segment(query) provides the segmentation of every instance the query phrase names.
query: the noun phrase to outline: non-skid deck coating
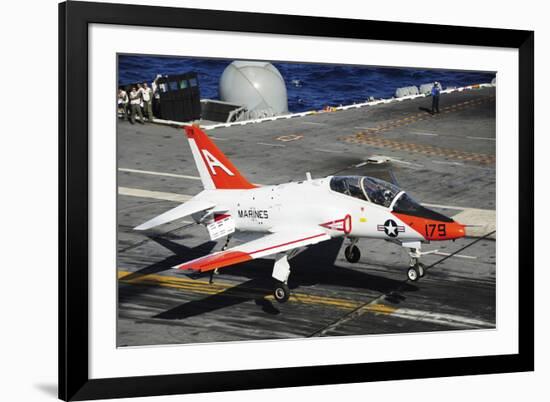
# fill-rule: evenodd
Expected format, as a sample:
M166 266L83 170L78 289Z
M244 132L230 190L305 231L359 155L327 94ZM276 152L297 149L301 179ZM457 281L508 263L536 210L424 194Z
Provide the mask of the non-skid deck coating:
M224 241L210 242L205 229L184 220L162 226L146 233L132 231L133 227L173 207L201 190L201 184L183 130L152 124L141 125L119 122L118 127L118 217L119 229L118 242L119 314L117 344L121 346L289 338L319 336L372 334L471 329L485 330L495 327L495 238L484 239L429 269L426 277L416 283L406 282L407 252L399 246L379 240L361 240L358 245L362 254L360 262L351 265L344 259L342 239L335 239L310 248L291 260L292 271L289 282L293 297L285 304L276 303L271 294L272 259L259 259L221 270L211 285L206 278L193 280L169 267L220 249ZM419 99L276 121L214 129L207 132L246 177L256 184L274 184L304 179L306 171L317 177L333 174L369 174L373 168L362 161L375 156L390 159L392 169L401 187L418 200L448 215L480 217L495 216L495 88L486 88L442 95L439 114L433 116L424 109L431 106L431 98ZM457 241L427 244L424 249L438 249L440 253L423 257L426 266L435 263L475 240L466 238ZM250 234L233 238L231 245L250 239Z

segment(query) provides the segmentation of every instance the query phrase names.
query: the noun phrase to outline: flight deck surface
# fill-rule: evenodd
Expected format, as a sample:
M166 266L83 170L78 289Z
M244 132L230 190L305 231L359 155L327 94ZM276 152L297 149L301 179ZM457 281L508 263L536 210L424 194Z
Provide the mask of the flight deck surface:
M425 277L414 283L406 280L409 257L404 247L381 240L360 239L361 260L353 265L343 257L343 239L335 239L311 247L291 260L290 288L293 295L287 303L279 304L272 297L272 259L260 259L222 269L211 285L206 277L194 280L170 267L221 249L225 240L210 241L206 229L185 219L167 224L146 232L136 232L132 228L188 199L203 189L183 130L155 124L135 125L120 120L117 127L118 169L118 346L194 343L339 335L355 335L473 329L486 330L496 327L496 235L479 239L494 230L495 219L496 161L495 87L442 94L439 114L432 115L425 110L432 105L430 97L287 119L207 130L208 134L246 178L256 184L273 184L304 180L308 171L315 178L336 174L368 175L372 166L364 163L369 157L387 160L400 186L418 201L463 223L480 225L471 231L472 237L424 245L422 250L439 250L421 259L429 268ZM230 247L251 238L249 234L239 234L231 240Z

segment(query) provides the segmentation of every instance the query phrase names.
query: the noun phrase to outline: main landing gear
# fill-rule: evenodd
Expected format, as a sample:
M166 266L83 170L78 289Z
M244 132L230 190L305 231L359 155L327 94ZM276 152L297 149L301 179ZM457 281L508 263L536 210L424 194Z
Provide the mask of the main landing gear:
M275 283L273 294L276 301L280 303L284 303L285 302L289 299L290 295L290 291L288 286L286 283L277 281L276 285Z
M276 301L280 303L284 303L289 299L290 295L290 291L287 283L290 272L290 266L288 262L288 257L286 254L276 259L274 266L272 276L275 280L275 283L273 291L273 295Z
M347 261L351 263L355 263L359 261L361 254L359 249L356 245L356 244L358 240L352 238L351 240L351 244L345 248L344 254Z
M209 280L209 284L213 284L214 282L214 275L218 275L219 273L217 267L216 269L210 272ZM230 240L231 240L231 235L228 235L225 242L223 247L222 247L221 251L225 251L228 248Z

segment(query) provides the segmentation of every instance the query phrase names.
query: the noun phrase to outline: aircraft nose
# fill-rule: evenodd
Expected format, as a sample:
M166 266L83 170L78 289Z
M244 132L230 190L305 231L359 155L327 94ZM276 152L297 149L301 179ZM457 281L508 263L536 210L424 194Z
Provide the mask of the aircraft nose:
M465 236L465 226L455 221L454 223L448 224L448 234L447 232L448 239L455 239L460 238Z
M398 217L412 229L413 229L423 236L427 240L454 240L465 236L465 226L443 215L425 208L423 211L422 216L398 213L393 213Z

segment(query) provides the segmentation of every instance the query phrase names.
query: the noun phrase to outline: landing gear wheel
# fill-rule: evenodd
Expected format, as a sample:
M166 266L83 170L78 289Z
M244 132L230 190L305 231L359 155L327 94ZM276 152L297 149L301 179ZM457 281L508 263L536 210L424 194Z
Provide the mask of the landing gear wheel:
M417 265L414 266L409 268L407 272L407 276L410 281L415 282L421 277L420 272L420 271Z
M282 283L284 282L280 282L275 285L273 293L275 300L280 303L284 303L285 302L289 299L290 295L290 291L287 285L288 284Z
M345 257L347 261L351 263L355 263L359 261L361 255L360 251L357 246L353 245L351 245L346 247L345 252Z
M420 278L424 277L425 273L425 265L421 263L418 263L417 266L419 273Z

